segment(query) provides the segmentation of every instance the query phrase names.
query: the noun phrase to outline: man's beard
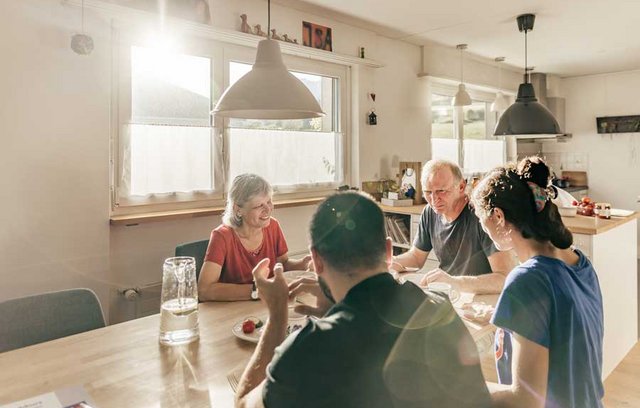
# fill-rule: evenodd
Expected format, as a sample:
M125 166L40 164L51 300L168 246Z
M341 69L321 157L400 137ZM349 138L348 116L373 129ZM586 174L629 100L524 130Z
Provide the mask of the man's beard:
M330 289L325 280L320 276L318 276L318 283L324 296L328 299L333 303L335 304L336 303L334 298L331 293Z

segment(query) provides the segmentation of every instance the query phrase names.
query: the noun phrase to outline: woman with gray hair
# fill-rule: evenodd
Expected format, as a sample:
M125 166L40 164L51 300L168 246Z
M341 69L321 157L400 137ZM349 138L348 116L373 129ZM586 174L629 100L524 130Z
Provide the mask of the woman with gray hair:
M282 231L277 220L271 216L273 209L272 197L273 193L272 188L268 182L258 175L245 173L235 177L229 190L226 208L222 218L223 223L212 231L203 266L200 273L198 285L199 299L203 301L223 301L257 299L257 293L253 283L252 270L258 262L265 258L270 260L271 274L276 263L282 263L285 270L306 269L311 257L307 256L300 260L288 259L288 248Z

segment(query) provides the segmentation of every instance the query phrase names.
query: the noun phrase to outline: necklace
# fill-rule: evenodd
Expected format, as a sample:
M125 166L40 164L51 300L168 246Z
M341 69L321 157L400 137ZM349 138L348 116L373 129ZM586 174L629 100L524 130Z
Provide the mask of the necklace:
M245 250L248 254L254 257L258 256L262 248L264 240L264 236L261 237L260 243L257 248L256 248L252 250L248 249L244 242L248 243L246 244L251 244L251 240L247 238L242 236L236 231L234 231L240 242L240 243Z
M254 250L249 250L245 248L250 255L254 257L258 256L259 252L260 253L262 246L262 241L259 246Z

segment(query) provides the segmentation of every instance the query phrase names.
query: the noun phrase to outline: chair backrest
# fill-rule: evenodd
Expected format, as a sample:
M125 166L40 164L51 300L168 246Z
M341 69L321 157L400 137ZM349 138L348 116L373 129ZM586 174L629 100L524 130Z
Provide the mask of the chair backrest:
M0 352L7 351L75 334L105 326L105 322L102 312L102 308L96 295L91 289L77 288L23 297L0 302Z
M196 266L196 279L198 279L204 260L209 242L209 238L204 240L201 240L179 244L175 249L175 256L190 256L195 258Z

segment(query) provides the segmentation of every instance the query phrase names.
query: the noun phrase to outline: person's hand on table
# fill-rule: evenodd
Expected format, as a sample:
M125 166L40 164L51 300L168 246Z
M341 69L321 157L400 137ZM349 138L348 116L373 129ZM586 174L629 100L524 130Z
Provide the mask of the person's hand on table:
M252 272L259 296L266 304L269 311L270 316L278 315L287 318L288 302L288 287L285 279L283 275L283 268L282 264L278 263L274 266L274 277L268 280L269 272L269 266L270 260L266 257L258 263Z
M489 323L494 312L494 308L492 305L481 302L472 302L463 304L461 308L464 318L478 323L485 324Z
M289 284L289 298L294 299L299 295L306 293L311 295L316 298L316 306L304 304L295 305L294 312L317 317L323 317L332 305L333 307L333 302L325 296L319 284L317 279L309 278L300 278L293 281Z
M306 265L306 271L315 271L314 265L313 262L311 255L306 255L302 260L304 265Z
M405 271L405 266L403 265L399 262L394 259L396 258L392 259L389 265L389 271L399 273Z
M450 284L454 288L456 288L456 280L443 270L439 268L436 268L426 273L420 282L420 286L427 287L430 283L437 282L442 282Z

